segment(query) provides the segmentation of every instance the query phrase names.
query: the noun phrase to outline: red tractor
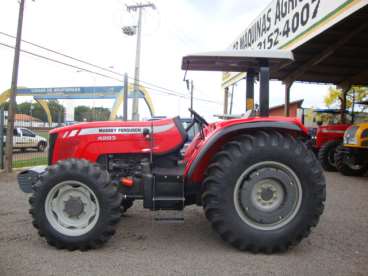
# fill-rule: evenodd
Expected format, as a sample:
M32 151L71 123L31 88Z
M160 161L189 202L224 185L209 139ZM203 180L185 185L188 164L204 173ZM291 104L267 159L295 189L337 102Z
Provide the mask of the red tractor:
M311 128L309 131L311 137L311 141L313 149L318 156L318 158L324 170L329 171L337 171L334 157L337 147L342 144L344 134L345 130L352 124L345 124L341 123L341 110L337 109L318 109L313 111L319 116L326 115L330 117L330 122L326 125L322 125L322 120L317 119L318 128Z
M279 66L293 58L292 53L283 51L248 51L244 50L187 56L183 58L182 68L186 70L203 70L245 72L250 69L260 74L260 117L236 119L209 124L204 118L191 109L194 121L200 126L200 130L182 156L180 151L187 138L187 134L178 117L154 121L118 121L85 123L55 129L50 132L49 163L48 168L35 168L19 173L18 180L21 190L33 193L29 199L33 225L49 244L58 248L86 250L99 247L110 239L121 216L121 209L128 209L135 200L143 200L143 207L153 211L166 210L177 215L156 218L177 220L184 218L177 216L186 206L194 204L203 206L205 214L215 231L226 241L240 250L269 253L285 251L309 235L311 228L317 225L324 208L325 194L325 180L321 166L313 153L305 144L308 137L307 130L297 119L268 117L269 77L273 77Z

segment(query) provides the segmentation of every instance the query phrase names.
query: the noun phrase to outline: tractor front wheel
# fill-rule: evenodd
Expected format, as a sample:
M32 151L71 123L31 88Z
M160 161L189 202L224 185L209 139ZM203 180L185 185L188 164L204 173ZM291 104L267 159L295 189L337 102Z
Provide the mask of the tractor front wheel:
M365 174L368 170L368 159L364 157L359 156L353 151L346 148L345 149L342 145L337 148L335 156L336 168L337 166L338 171L347 176L361 176Z
M121 197L116 187L112 184L108 173L96 165L84 160L70 159L58 163L49 167L45 173L40 176L40 180L33 186L33 193L29 200L31 207L30 212L33 218L33 224L38 230L40 236L45 237L49 244L59 249L76 250L74 249L86 250L100 247L111 238L115 231L116 225L120 218L119 206L120 208Z
M324 144L323 145L320 149L318 153L318 158L322 166L325 171L336 171L337 169L336 170L335 158L334 158L336 151L337 147L341 144L341 140L336 140L332 141L329 141Z
M322 169L314 154L300 141L287 134L283 134L279 132L260 131L253 134L242 135L225 144L221 151L217 153L207 170L204 186L205 190L202 197L205 214L215 230L226 241L240 250L269 253L286 251L289 247L295 245L309 235L311 227L316 226L323 211L325 198L325 181Z

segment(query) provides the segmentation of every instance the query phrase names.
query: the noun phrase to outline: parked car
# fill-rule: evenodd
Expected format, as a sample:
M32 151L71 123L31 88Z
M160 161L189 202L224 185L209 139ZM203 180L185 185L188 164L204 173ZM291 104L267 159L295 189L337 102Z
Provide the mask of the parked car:
M47 144L47 139L41 136L36 134L30 130L26 128L14 128L13 139L13 148L16 149L26 150L27 149L36 149L41 152L45 151L47 147L48 143ZM4 145L6 142L6 129L4 129Z

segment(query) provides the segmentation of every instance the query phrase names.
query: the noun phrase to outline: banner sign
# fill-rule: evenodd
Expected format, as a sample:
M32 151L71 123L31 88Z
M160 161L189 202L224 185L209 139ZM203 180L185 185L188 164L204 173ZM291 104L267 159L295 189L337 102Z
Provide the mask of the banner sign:
M123 93L123 86L98 86L94 87L66 87L44 88L23 88L17 89L17 95L28 96L32 96L36 99L48 99L46 100L55 99L114 99L121 93ZM144 94L140 91L136 91L139 93L134 93L130 92L128 95L129 98L135 97L140 98L144 98Z
M230 46L229 49L237 50L248 49L285 49L292 50L304 43L362 7L368 4L368 0L273 0L266 8L236 39ZM233 74L225 73L222 81L227 82L232 78L239 74Z

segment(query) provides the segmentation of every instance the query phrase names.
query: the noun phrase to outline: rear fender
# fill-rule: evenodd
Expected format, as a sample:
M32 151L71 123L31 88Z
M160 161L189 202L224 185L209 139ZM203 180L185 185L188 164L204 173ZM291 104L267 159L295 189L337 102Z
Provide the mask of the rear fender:
M189 159L185 170L187 189L198 189L198 184L202 182L206 170L214 155L221 149L224 144L240 134L251 133L257 130L276 130L284 133L288 133L294 136L307 140L308 136L307 129L300 123L289 122L262 121L252 122L232 125L216 132L210 137L199 147L196 155L190 160Z

